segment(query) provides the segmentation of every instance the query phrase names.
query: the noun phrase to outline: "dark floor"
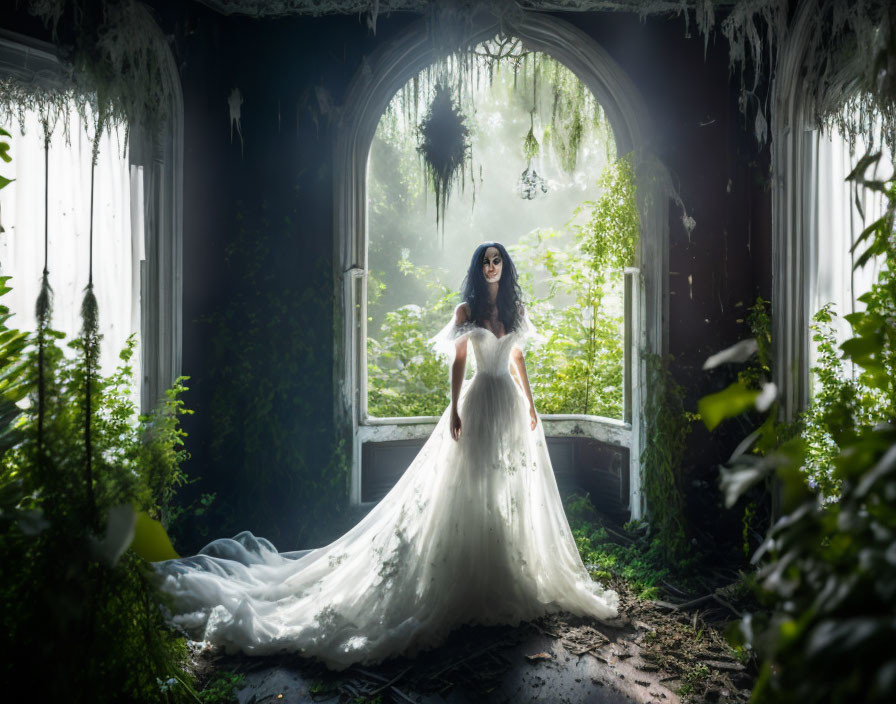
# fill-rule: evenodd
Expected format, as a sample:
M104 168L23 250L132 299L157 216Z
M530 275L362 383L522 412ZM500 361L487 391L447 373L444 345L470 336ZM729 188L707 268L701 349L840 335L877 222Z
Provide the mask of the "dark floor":
M375 666L352 668L337 674L297 657L257 658L223 655L212 650L198 656L203 666L244 673L244 685L237 693L240 704L324 702L330 704L345 702L414 702L420 704L505 702L509 703L554 702L561 704L627 704L631 702L679 702L679 697L662 680L675 687L678 683L640 657L641 630L621 621L612 626L570 617L555 616L518 627L465 627L453 634L443 646L411 659L398 659Z

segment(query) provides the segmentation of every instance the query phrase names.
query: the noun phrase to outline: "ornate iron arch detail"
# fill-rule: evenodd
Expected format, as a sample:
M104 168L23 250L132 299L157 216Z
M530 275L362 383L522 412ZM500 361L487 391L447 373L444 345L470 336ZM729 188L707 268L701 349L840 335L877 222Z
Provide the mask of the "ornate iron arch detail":
M370 146L380 119L391 99L412 77L439 59L425 19L419 20L400 37L380 47L359 69L349 86L337 123L333 149L334 205L334 387L336 426L343 429L352 452L351 502L360 503L360 452L359 429L363 421L363 379L366 357L366 320L363 312L366 299L367 242L366 237L366 168ZM596 97L611 124L619 156L632 153L637 182L641 232L635 281L640 281L639 307L632 313L636 322L636 350L661 354L667 348L668 270L668 202L672 191L667 171L649 149L652 129L644 102L634 84L603 48L588 35L567 22L542 13L522 12L509 21L483 11L468 22L464 45L473 46L502 32L519 37L528 48L551 55L571 70ZM639 463L644 432L639 403L634 402L631 426L630 506L633 519L643 516ZM632 384L640 390L645 372L638 354L632 361ZM425 425L430 419L403 419L406 424L417 422ZM380 432L375 439L386 439L387 433Z

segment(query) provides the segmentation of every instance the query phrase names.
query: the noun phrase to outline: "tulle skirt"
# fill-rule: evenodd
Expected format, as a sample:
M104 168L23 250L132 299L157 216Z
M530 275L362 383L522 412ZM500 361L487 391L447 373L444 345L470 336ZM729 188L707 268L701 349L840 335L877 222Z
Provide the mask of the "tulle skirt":
M462 388L459 409L463 427L459 442L450 437L447 408L431 436L393 489L360 523L336 541L295 560L280 555L269 542L247 533L210 543L198 556L157 564L163 590L173 597L172 621L196 638L252 654L293 652L317 658L334 670L438 645L451 630L464 623L514 624L560 610L605 620L616 615L618 596L591 580L579 556L562 507L540 422L532 431L525 397L508 373L493 375L480 372Z

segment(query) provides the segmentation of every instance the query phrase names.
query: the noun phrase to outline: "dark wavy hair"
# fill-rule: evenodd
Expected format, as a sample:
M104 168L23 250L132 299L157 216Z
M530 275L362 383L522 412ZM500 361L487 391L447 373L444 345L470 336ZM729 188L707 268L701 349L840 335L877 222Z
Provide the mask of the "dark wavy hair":
M504 246L496 242L484 242L478 246L473 255L461 288L463 299L469 306L471 312L470 319L478 325L486 318L489 304L488 284L484 277L482 264L486 250L490 247L497 248L502 260L502 269L497 298L498 317L503 324L507 334L518 327L520 319L520 311L523 305L521 292L515 267Z

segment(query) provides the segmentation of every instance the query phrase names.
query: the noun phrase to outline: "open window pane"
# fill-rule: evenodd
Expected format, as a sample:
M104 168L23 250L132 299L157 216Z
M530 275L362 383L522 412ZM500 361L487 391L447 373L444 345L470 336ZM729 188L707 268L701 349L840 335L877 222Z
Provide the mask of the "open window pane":
M435 68L422 72L394 97L378 126L368 161L367 358L367 414L376 417L429 416L441 414L449 400L449 380L445 363L430 351L426 341L450 319L473 251L484 240L504 243L517 267L530 315L542 336L526 356L536 404L542 413L595 415L622 420L624 416L624 290L622 269L632 259L616 250L634 251L638 228L632 174L625 161L617 163L614 137L598 103L572 72L543 54L515 55L496 62L482 57L497 50L494 42L477 46L470 65L460 82L460 108L471 131L472 163L452 190L444 216L437 228L435 198L427 186L419 152L417 128L430 106L437 77ZM452 84L453 98L458 99L458 85Z

